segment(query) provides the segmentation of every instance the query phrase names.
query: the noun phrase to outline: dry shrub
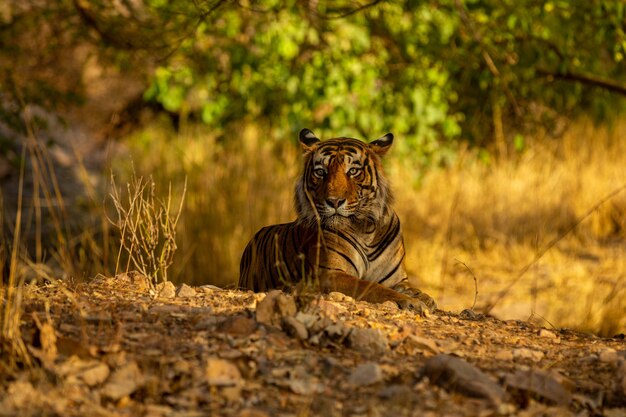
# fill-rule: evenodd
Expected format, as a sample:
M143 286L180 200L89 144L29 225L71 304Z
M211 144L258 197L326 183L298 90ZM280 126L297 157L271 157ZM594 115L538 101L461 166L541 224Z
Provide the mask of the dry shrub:
M159 283L168 280L167 272L173 261L177 246L176 242L177 226L182 210L186 189L186 183L178 200L177 208L173 209L173 200L171 183L168 188L168 193L164 199L159 199L156 195L156 184L152 178L146 179L133 175L124 192L117 187L113 176L110 198L115 210L117 219L109 221L119 230L120 241L116 266L116 274L123 272L128 272L133 269L150 278L150 283L154 286Z

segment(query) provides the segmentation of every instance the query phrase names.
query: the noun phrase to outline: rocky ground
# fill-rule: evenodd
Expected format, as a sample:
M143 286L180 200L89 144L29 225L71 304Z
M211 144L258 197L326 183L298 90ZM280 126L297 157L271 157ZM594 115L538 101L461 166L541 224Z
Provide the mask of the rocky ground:
M503 321L466 311L457 314L440 311L423 318L389 303L376 306L334 293L327 296L294 297L278 292L258 294L201 287L161 285L156 293L143 277L131 274L71 286L61 283L24 289L23 335L36 362L35 369L6 372L0 376L0 416L248 416L489 416L493 415L554 416L626 416L626 343L622 334L607 340L563 329L543 329L518 321Z

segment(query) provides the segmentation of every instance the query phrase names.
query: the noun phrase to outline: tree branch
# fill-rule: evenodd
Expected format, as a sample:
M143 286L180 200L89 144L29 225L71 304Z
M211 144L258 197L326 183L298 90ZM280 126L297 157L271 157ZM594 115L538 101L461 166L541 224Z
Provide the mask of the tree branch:
M626 85L614 80L603 78L592 74L580 73L576 73L568 71L562 72L554 72L543 69L538 69L537 74L544 77L549 77L555 79L575 82L593 87L597 87L602 88L610 92L626 96Z

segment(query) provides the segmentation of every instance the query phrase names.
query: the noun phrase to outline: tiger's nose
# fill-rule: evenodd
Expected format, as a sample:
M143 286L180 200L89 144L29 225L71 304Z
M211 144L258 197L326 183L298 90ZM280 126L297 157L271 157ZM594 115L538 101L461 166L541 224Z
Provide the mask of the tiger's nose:
M341 206L345 204L346 200L335 197L330 197L326 198L326 204L330 207L336 209L340 208Z

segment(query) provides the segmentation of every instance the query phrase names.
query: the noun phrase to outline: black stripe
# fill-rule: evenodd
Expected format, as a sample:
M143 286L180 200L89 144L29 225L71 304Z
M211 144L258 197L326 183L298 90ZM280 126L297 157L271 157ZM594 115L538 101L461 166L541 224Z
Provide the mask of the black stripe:
M402 263L402 260L400 260L400 262L386 275L383 279L378 281L379 284L382 284L392 276L396 273Z
M378 258L397 237L400 230L400 225L397 221L396 224L390 224L389 227L381 239L375 245L375 250L368 254L368 260L372 261Z
M332 248L328 248L328 251L334 252L338 254L342 257L351 265L354 270L355 274L359 274L359 270L350 257L336 249Z
M368 257L360 244L358 243L348 235L339 230L332 229L330 230L325 230L325 232L334 234L350 244L358 253L361 257L363 261L367 265L368 261Z

